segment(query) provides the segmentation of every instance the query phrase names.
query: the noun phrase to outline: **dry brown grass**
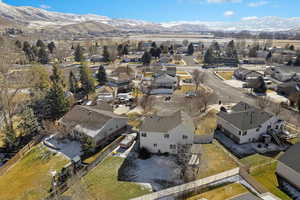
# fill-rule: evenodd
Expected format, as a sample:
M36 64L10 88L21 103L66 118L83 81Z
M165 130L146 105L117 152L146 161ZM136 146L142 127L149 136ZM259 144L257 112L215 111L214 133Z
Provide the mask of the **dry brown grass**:
M188 200L198 200L204 198L210 200L225 200L229 198L235 197L235 196L243 194L248 192L248 191L245 187L240 184L236 183L234 183L222 187L218 187L209 191L203 193L192 197L187 199Z
M203 117L197 120L196 125L197 123L197 129L195 133L199 135L204 134L212 133L216 128L217 126L217 120L216 115L217 111L215 110L211 110Z
M0 177L0 199L11 200L38 200L47 196L49 190L51 185L51 171L58 170L65 166L68 162L65 158L59 155L55 155L44 147L43 145L38 145L31 150L25 157L18 162L4 175Z
M202 152L199 171L198 176L199 179L214 175L234 168L238 166L236 162L221 148L215 142L211 144L203 144L202 147Z
M233 71L228 71L230 72L217 72L217 74L223 78L225 80L231 80L233 76L234 71L233 73Z

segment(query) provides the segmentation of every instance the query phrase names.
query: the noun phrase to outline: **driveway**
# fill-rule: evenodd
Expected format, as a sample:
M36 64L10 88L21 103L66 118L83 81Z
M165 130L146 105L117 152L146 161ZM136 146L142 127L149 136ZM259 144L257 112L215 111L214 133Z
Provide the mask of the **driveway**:
M194 60L193 56L183 56L183 60L184 60L187 66L197 66L197 65Z

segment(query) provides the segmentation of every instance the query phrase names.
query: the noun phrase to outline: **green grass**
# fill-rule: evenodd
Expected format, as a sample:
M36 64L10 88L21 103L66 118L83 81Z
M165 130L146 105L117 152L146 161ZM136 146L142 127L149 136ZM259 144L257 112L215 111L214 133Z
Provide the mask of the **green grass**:
M233 76L233 73L235 72L217 72L217 74L223 78L225 80L231 80Z
M224 186L218 187L216 188L203 193L189 198L186 200L199 200L203 198L210 200L225 200L248 192L248 191L245 187L240 184L236 183L232 183L234 184L229 184Z
M150 192L146 189L142 187L142 186L132 182L126 182L118 181L118 171L125 159L118 157L108 157L104 162L100 164L94 169L81 179L79 184L84 185L85 189L84 189L87 194L95 199L123 200L127 200L136 197L141 196ZM73 196L76 192L76 186L74 186L66 192L66 196ZM74 185L78 185L77 183Z
M259 168L251 173L251 175L267 189L273 194L283 200L292 200L291 198L278 188L278 184L277 179L275 173L277 165L277 162L275 162L271 164L266 166L263 168Z
M50 172L55 170L59 170L69 162L63 157L59 155L56 155L48 150L43 145L38 145L31 150L27 155L13 166L7 173L0 177L0 199L7 200L38 200L47 196L49 188L50 190L52 176L51 176Z
M259 154L256 154L249 156L242 159L240 161L247 166L251 167L255 167L266 164L266 163L270 163L271 162L275 160L273 159Z
M203 144L202 147L202 152L199 171L198 176L199 179L214 175L234 168L238 167L237 163L221 148L215 143L211 143L213 144Z

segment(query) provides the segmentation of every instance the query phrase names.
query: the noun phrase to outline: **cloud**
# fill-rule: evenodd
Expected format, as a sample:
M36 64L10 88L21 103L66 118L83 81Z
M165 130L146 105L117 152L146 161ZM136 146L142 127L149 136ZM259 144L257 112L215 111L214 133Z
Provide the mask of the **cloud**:
M39 8L46 9L50 9L51 7L51 6L43 4L39 6L41 7ZM1 1L2 0L0 0L0 1Z
M253 2L248 4L249 7L258 7L266 5L270 2L267 1L259 1L257 2Z
M259 19L258 18L257 16L250 16L248 17L244 17L243 16L242 21L247 21Z
M224 16L226 17L230 17L235 15L235 12L233 11L229 11L231 10L224 12Z

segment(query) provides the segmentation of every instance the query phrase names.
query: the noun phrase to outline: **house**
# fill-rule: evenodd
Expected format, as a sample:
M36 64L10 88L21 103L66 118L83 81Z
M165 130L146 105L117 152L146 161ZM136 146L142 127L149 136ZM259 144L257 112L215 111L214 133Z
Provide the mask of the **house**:
M252 79L257 79L259 77L264 76L258 72L251 70L250 70L243 68L239 68L234 71L234 77L239 80L246 81Z
M140 147L145 148L149 151L153 153L165 153L176 154L180 148L184 145L192 145L194 140L194 135L195 127L192 119L185 113L181 111L177 111L171 115L165 116L160 116L156 115L148 117L146 117L140 128Z
M178 83L178 80L176 76L174 77L170 75L166 72L161 72L163 73L159 73L155 74L151 82L150 91L151 89L150 94L172 94L176 88Z
M290 66L283 65L279 66L273 66L266 69L265 73L269 75L275 79L282 82L295 81L300 81L300 67L296 67Z
M243 62L245 64L261 65L264 65L266 62L266 57L262 58L252 58L244 59Z
M76 106L66 114L58 122L65 127L71 130L70 136L75 139L77 139L83 142L90 142L93 147L101 146L107 144L107 142L120 135L123 130L127 128L127 118L116 115L110 111L97 109L97 107L89 106L80 106Z
M283 83L278 85L277 88L277 93L287 97L289 97L293 94L296 93L300 93L300 84L299 82L291 81L292 82Z
M117 90L113 87L106 86L102 86L95 89L97 90L95 91L97 95L98 100L108 101L112 101L117 95Z
M277 179L280 187L281 188L289 194L291 195L289 187L290 188L292 188L300 193L300 159L299 155L300 149L300 143L297 143L289 148L278 160L278 162L276 172Z
M217 120L218 128L237 143L242 144L257 141L261 139L263 135L269 133L269 131L273 131L273 133L278 133L282 131L283 121L279 119L275 116L273 114L269 113L243 102L240 102L231 108L231 110L226 111L220 111L217 115Z

